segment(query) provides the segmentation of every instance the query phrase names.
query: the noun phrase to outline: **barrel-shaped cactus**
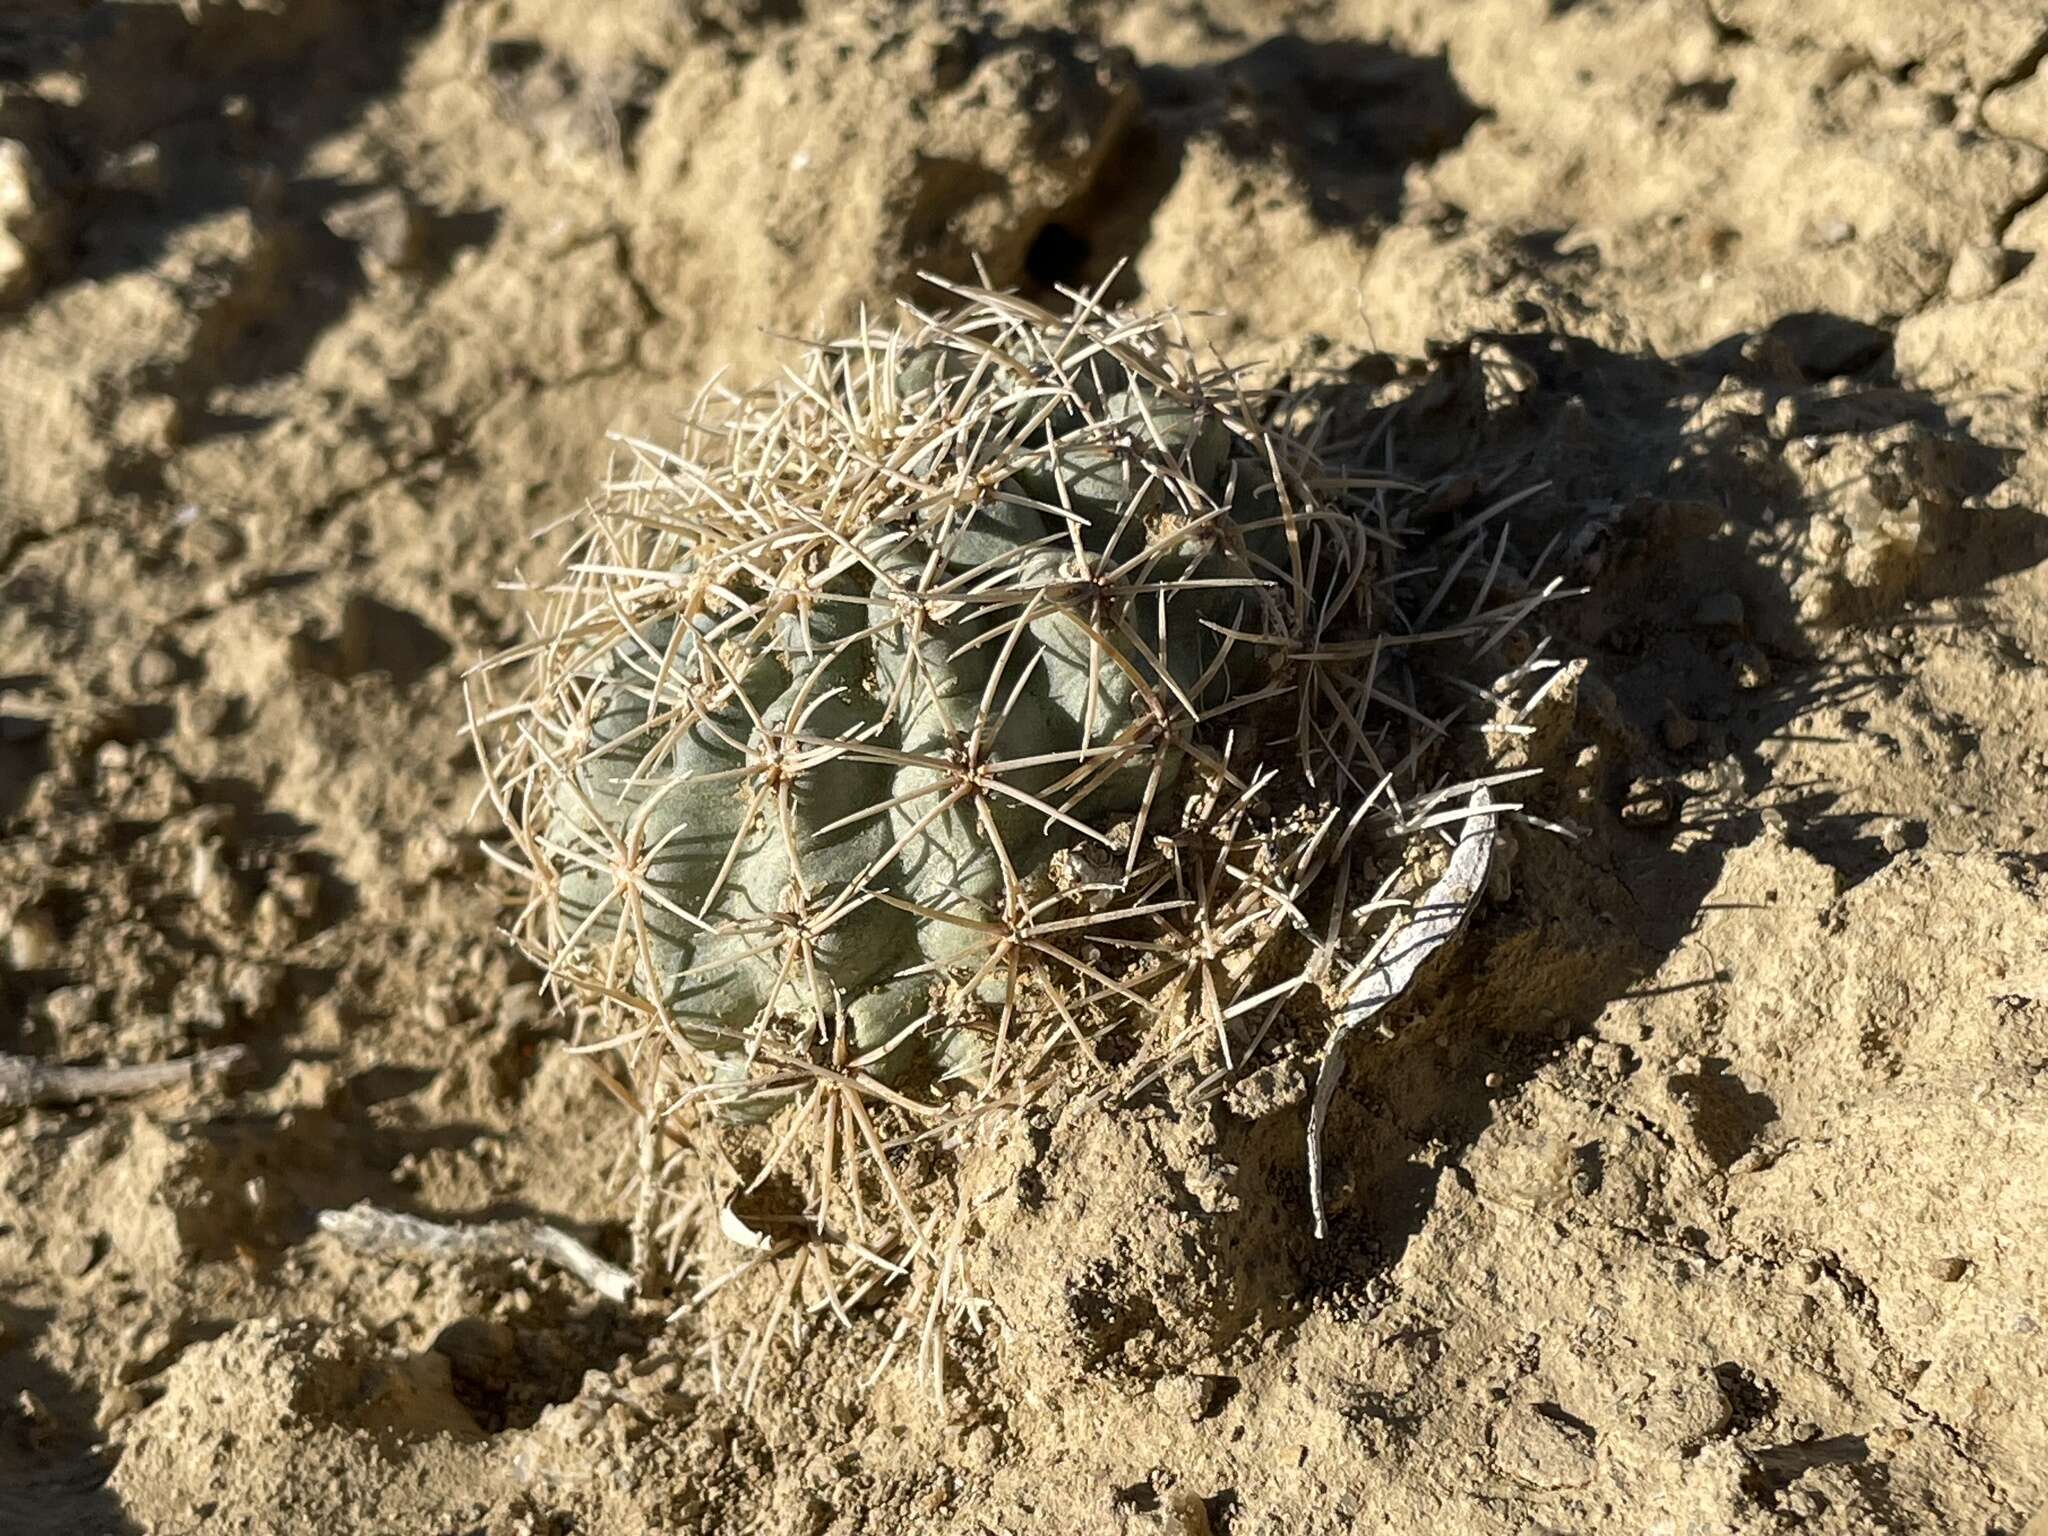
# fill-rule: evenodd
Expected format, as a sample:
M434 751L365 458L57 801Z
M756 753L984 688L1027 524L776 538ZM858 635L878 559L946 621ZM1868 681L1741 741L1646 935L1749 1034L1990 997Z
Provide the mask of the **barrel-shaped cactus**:
M1296 905L1367 762L1376 533L1330 485L1313 452L1241 395L1228 370L1199 368L1175 321L1083 306L1061 317L1007 296L975 293L955 312L813 349L800 370L758 393L701 402L679 452L634 443L552 582L536 640L484 670L476 717L494 792L531 885L515 931L561 993L625 1050L644 1107L723 1137L721 1166L758 1182L777 1166L800 1192L787 1218L866 1255L924 1240L876 1115L927 1125L962 1105L1017 1101L1079 1043L1118 1032L1161 1054L1230 1046L1236 1002L1269 982L1246 957L1303 920Z

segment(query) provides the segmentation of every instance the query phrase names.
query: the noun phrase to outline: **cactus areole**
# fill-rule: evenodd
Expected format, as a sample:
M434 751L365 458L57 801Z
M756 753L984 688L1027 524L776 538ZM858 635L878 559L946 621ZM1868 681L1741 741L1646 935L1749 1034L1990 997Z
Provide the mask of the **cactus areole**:
M558 989L730 1122L766 1118L823 1074L910 1104L1003 1091L1087 1036L1155 1015L1170 992L1222 1019L1243 976L1218 960L1245 935L1284 927L1319 840L1301 785L1335 796L1370 748L1358 727L1371 687L1319 656L1324 637L1370 631L1375 552L1367 523L1337 501L1307 446L1269 427L1223 368L1201 369L1175 323L1083 306L1061 317L1009 297L976 292L956 311L811 350L800 370L759 393L701 402L679 452L633 443L550 585L537 639L485 670L476 727L530 894L515 931Z

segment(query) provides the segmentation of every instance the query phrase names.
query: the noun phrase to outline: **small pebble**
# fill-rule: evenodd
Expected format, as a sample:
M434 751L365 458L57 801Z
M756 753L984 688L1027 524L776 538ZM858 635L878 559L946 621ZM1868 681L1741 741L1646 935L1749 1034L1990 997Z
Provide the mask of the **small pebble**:
M185 422L183 408L177 400L167 395L149 395L130 399L116 414L113 433L115 441L127 450L155 459L169 458L184 440Z
M53 1241L48 1253L49 1266L58 1274L70 1278L80 1277L91 1269L97 1256L96 1245L89 1235L75 1233Z
M1961 248L1954 257L1947 277L1947 292L1951 298L1965 302L1986 297L2006 282L2011 272L2011 255L1996 242L1974 242Z
M223 845L216 841L205 841L195 845L189 880L189 893L210 916L225 920L237 919L244 908L244 894L228 862Z
M1678 810L1678 796L1670 785L1650 779L1638 779L1631 786L1620 809L1621 820L1627 825L1646 828L1667 824L1675 818Z
M35 259L24 244L12 235L0 229L0 310L16 307L29 301L37 291L38 273Z
M1733 681L1738 688L1746 691L1766 687L1772 682L1774 675L1768 656L1758 647L1744 642L1731 646L1725 654L1724 659Z
M264 1019L275 1006L282 989L284 974L282 967L262 962L243 960L231 964L226 973L225 983L227 996L236 1004L243 1020L253 1022Z
M456 838L441 829L430 829L416 838L407 840L400 856L407 880L420 883L461 873L473 865L474 841Z
M1625 1075L1629 1068L1629 1054L1625 1046L1618 1042L1603 1040L1596 1043L1588 1053L1589 1065L1596 1071L1609 1078L1618 1078Z
M30 1390L22 1390L14 1400L12 1417L15 1421L17 1435L27 1448L33 1450L46 1443L56 1430L56 1421L39 1397Z
M48 186L32 151L18 139L0 139L0 229L14 238L32 253L43 245L55 234L56 210Z
M182 553L187 560L199 565L224 565L241 557L247 550L247 540L239 529L222 519L198 515L196 514L181 536Z
M1671 1450L1688 1450L1723 1433L1733 1419L1732 1406L1716 1378L1706 1369L1679 1370L1655 1383L1645 1404L1646 1430L1661 1447Z
M137 657L132 670L133 683L139 692L156 693L172 686L178 679L180 668L176 658L161 647L150 647Z
M425 229L420 213L401 190L387 187L331 209L323 221L333 234L356 245L376 266L389 270L404 270L418 265L423 255Z
M101 163L96 179L100 187L109 191L131 193L149 197L159 196L165 190L162 148L153 140L142 140L106 157Z
M55 239L60 220L31 150L16 139L0 139L0 310L24 303L35 296L42 274L39 258Z
M1000 1438L994 1428L985 1424L977 1426L966 1435L962 1449L962 1460L968 1466L981 1471L993 1465L1000 1449Z
M1778 1496L1778 1504L1781 1511L1795 1521L1806 1522L1815 1520L1826 1511L1827 1505L1821 1496L1813 1490L1794 1486Z
M1696 743L1699 737L1699 729L1696 723L1672 702L1667 700L1659 725L1660 736L1667 748L1673 751L1683 751Z
M1931 1272L1934 1278L1945 1283L1954 1283L1964 1278L1969 1268L1968 1260L1959 1256L1946 1256L1935 1261L1931 1267Z
M17 971L39 971L47 969L56 962L59 952L59 942L54 923L46 913L35 907L15 915L7 933L7 949L10 967Z
M283 949L295 944L300 936L300 924L287 903L273 890L265 890L257 899L251 917L252 928L259 942L267 949Z
M74 1032L90 1023L96 1011L99 998L99 989L91 984L80 984L53 990L42 1002L42 1010L52 1025L61 1031Z
M311 924L319 915L321 887L319 877L310 871L299 871L275 876L269 881L270 889L297 920Z
M205 738L220 735L228 725L230 706L226 699L217 694L188 691L178 697L176 712L179 733L192 737Z

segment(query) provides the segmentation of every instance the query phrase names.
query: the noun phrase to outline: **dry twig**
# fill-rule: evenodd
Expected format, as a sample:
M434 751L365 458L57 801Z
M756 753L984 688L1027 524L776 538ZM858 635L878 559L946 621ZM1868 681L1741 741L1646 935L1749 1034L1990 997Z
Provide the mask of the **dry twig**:
M1486 885L1501 818L1484 786L1475 789L1465 809L1463 825L1448 868L1417 904L1407 921L1396 928L1341 985L1342 1012L1324 1052L1309 1121L1307 1140L1311 1201L1318 1240L1326 1234L1321 1172L1321 1143L1328 1107L1345 1069L1342 1048L1350 1036L1406 992L1423 963L1461 933Z
M362 1251L425 1258L468 1257L527 1259L550 1263L564 1270L612 1302L627 1303L637 1292L632 1276L563 1231L531 1218L478 1224L445 1225L383 1209L365 1201L345 1209L321 1211L317 1219L318 1226L352 1248Z
M99 1099L134 1097L169 1087L190 1084L237 1069L247 1057L247 1048L237 1045L199 1052L193 1056L166 1062L134 1065L72 1066L47 1065L25 1056L0 1055L0 1111L37 1105L81 1103Z

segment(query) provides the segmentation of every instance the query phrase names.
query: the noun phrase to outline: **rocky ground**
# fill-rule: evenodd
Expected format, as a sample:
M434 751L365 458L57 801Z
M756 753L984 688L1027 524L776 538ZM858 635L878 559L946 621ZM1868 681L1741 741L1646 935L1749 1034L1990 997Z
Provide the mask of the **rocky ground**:
M2020 1532L2048 1502L2048 476L2048 24L2027 0L1462 0L1041 0L863 10L800 0L14 0L0 25L0 1050L49 1062L148 1062L239 1044L239 1073L130 1101L14 1110L0 1124L0 1530L57 1533L1221 1532ZM1283 1052L1214 1104L1046 1114L976 1153L1012 1175L965 1254L977 1308L942 1412L858 1331L774 1354L751 1401L727 1390L714 1328L612 1305L549 1268L364 1256L314 1227L314 1212L362 1199L447 1220L537 1215L623 1254L625 1125L493 930L503 892L477 856L460 673L518 633L530 531L577 505L604 466L606 429L663 436L714 368L759 379L809 336L980 260L998 284L1114 280L1120 297L1200 308L1219 347L1396 417L1396 469L1542 488L1517 515L1568 529L1556 643L1587 662L1540 806L1576 837L1519 830L1514 877L1384 1044L1357 1051L1331 1132L1332 1236L1311 1238L1300 1149L1310 1059Z

